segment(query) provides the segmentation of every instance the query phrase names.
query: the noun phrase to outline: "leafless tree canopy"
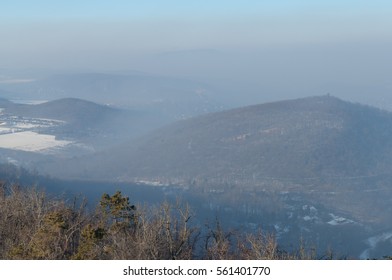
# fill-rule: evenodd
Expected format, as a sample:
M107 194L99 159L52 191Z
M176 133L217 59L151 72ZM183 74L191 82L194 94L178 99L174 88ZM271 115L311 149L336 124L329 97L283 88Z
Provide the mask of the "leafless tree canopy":
M202 229L192 224L192 212L187 205L166 203L156 206L143 207L132 205L127 197L123 196L119 191L112 195L103 194L99 204L94 211L87 211L85 200L75 198L72 202L61 199L49 198L45 193L34 188L26 188L15 185L10 186L3 183L0 186L0 259L47 259L51 260L60 259L165 259L169 260L190 259L278 259L309 258L316 257L303 250L298 254L288 254L279 250L275 238L271 235L261 233L249 234L229 232L222 229L218 220L215 225Z

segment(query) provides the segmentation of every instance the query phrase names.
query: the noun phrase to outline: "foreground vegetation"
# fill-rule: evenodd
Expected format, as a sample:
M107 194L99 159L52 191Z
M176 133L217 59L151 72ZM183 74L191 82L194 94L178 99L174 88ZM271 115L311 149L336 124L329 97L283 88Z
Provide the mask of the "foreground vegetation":
M15 185L10 186L3 183L0 186L0 259L47 259L51 260L64 259L200 259L304 259L315 258L314 254L301 249L296 254L287 254L279 249L274 237L260 233L256 234L235 233L223 231L218 221L214 226L202 228L193 225L191 211L187 206L164 204L154 207L137 207L131 204L128 197L123 196L119 191L112 195L103 194L99 203L94 211L88 210L85 200L75 198L72 202L62 199L49 198L45 193L34 188L26 188Z

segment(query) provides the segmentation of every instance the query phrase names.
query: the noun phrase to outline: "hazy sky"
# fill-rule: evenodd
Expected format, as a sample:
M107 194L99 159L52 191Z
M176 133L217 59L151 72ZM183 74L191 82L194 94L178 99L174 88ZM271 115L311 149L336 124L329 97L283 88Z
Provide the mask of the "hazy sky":
M392 31L392 1L333 0L325 1L304 0L300 1L290 0L196 0L192 1L178 0L117 0L111 1L93 0L41 1L1 0L0 5L1 60L5 64L19 66L37 63L43 65L49 63L40 59L46 56L65 66L81 66L80 55L86 55L92 58L106 54L114 60L110 66L114 67L117 61L120 68L122 59L116 59L115 52L121 55L127 55L188 49L210 49L227 50L248 49L252 50L263 47L284 47L311 44L332 44L371 41L383 41L390 43ZM56 59L56 55L66 56L66 61L61 62L61 56Z
M311 92L315 94L330 92L337 95L355 88L364 95L370 90L382 92L385 96L392 88L389 75L392 71L392 1L370 0L333 0L325 1L303 0L196 0L192 1L180 0L82 0L34 0L0 0L0 68L62 68L106 70L129 69L152 72L209 77L220 81L238 79L238 87L246 91L269 90L276 93L287 92L307 94Z

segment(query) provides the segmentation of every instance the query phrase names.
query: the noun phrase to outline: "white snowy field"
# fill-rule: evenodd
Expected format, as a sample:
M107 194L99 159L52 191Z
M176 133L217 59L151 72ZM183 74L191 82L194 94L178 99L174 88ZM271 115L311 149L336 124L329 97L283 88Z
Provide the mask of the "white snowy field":
M25 131L21 132L11 133L0 135L0 148L3 148L17 150L33 152L41 152L50 151L51 149L64 147L72 143L71 141L56 140L54 135L39 134L35 132L29 131Z
M12 131L12 129L7 127L1 127L1 123L0 125L0 133L11 133Z

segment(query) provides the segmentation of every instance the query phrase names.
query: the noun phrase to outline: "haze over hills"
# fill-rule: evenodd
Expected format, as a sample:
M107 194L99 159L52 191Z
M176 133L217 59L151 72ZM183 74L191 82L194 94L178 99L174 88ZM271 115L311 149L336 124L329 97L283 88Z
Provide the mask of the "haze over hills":
M41 173L64 179L95 180L129 185L140 184L161 186L160 192L170 193L172 188L164 188L173 185L177 194L188 198L201 213L208 211L219 211L232 218L223 221L228 224L252 230L255 224L276 233L282 244L289 244L303 237L316 243L319 248L326 248L330 245L342 251L364 257L381 254L389 248L386 244L392 231L387 222L392 218L392 190L390 186L392 161L392 113L367 106L347 102L331 96L317 96L244 107L205 115L175 122L138 138L126 136L126 132L132 132L138 122L138 115L131 111L125 111L79 99L69 98L34 105L18 104L3 100L4 105L1 113L3 137L10 137L22 132L25 137L55 136L54 142L63 154L42 154L39 149L33 150L2 149L2 161L16 162ZM94 148L86 152L80 152L80 143ZM75 189L83 189L83 183L76 183ZM380 241L375 245L370 241L375 238ZM26 138L30 143L34 139Z
M43 118L60 120L74 123L79 122L92 122L98 118L103 118L110 114L114 114L117 110L108 106L101 105L85 100L74 98L65 98L63 99L59 99L34 105L28 104L15 104L7 106L7 108L3 111L8 114L12 114L20 116L36 118Z
M0 98L0 107L3 108L9 107L13 103L8 100L3 98Z
M331 96L318 96L256 105L215 113L180 121L161 128L141 138L91 156L69 161L53 162L49 165L43 165L43 169L50 174L64 178L100 180L113 182L180 187L182 193L202 209L221 211L229 218L226 222L251 228L253 224L262 224L264 228L273 230L283 243L288 244L302 237L313 242L320 248L332 247L365 258L374 254L378 256L387 250L392 249L389 245L392 230L388 222L392 217L392 189L390 185L392 178L392 113L371 107L347 102Z
M315 97L264 104L225 111L183 121L165 127L145 137L137 149L132 149L130 145L121 147L115 160L121 162L126 169L119 168L116 174L121 175L120 169L125 178L146 177L164 181L185 183L193 181L205 184L210 181L214 184L260 184L267 178L280 178L284 179L297 178L360 176L373 176L390 172L392 165L392 114L375 108L347 102L328 96Z
M164 119L166 123L178 119L202 114L208 112L219 110L222 105L214 98L214 89L207 84L191 80L161 76L136 72L129 73L87 73L59 74L42 77L25 82L2 83L0 88L8 92L8 94L2 96L12 99L22 98L23 99L35 99L52 100L64 98L75 97L96 102L102 104L109 104L113 106L141 111L157 115L160 120Z
M5 99L0 100L0 146L1 152L0 161L12 163L39 171L41 164L47 164L58 163L63 158L67 158L94 153L99 150L121 143L125 139L130 139L136 134L139 127L138 122L142 117L133 111L114 108L75 98L67 98L36 104L24 104L14 103Z

